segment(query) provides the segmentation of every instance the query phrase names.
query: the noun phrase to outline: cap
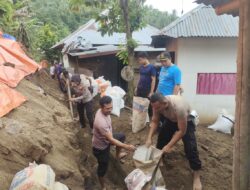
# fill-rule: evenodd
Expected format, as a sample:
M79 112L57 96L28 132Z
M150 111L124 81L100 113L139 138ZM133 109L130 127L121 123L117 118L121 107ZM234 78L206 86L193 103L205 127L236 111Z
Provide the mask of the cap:
M78 74L76 74L71 77L71 82L75 82L80 83L81 81L80 75Z
M169 52L164 52L160 54L159 59L161 61L166 61L167 59L171 59L171 56Z

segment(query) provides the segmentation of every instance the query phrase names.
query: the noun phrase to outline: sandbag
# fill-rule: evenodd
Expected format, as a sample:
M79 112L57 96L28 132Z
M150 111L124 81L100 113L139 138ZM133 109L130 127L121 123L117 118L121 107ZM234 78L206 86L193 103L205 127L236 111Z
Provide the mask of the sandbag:
M141 189L144 185L146 182L150 180L150 177L148 177L144 174L142 170L138 169L136 169L132 171L125 179L126 180L124 180L128 189L129 190L141 190Z
M229 115L227 115L219 114L219 115L216 121L213 125L208 126L209 129L213 129L213 130L222 132L227 134L231 134L231 128L233 127L234 123L234 117Z
M98 85L99 92L101 95L101 97L105 95L105 92L107 88L112 86L110 81L105 80L103 76L99 77L95 80Z
M150 176L150 179L156 166L160 159L162 155L162 151L152 146L148 148L144 145L137 147L136 151L134 153L133 158L135 166L142 171L146 176ZM165 186L164 180L162 174L160 170L158 168L155 178L156 186Z
M11 185L9 190L53 190L54 186L55 178L55 174L54 172L49 165L41 164L42 165L31 164L26 168L17 173L12 181Z
M147 98L135 97L133 99L133 105L132 122L132 131L133 133L137 133L138 132L144 128L145 128L147 120L148 114L149 100Z
M112 98L113 108L111 114L115 115L119 117L120 115L120 111L123 107L124 109L124 103L123 96L125 95L125 91L119 87L117 86L113 86L115 87L107 87L107 89L105 91L105 95L110 96Z
M57 182L55 182L53 189L54 190L69 190L67 186L61 183Z

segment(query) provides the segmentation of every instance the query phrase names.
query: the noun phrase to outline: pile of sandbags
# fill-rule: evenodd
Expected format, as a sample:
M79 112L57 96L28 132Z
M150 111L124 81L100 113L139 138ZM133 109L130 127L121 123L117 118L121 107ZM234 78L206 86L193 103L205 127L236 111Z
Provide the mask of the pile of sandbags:
M51 167L48 165L42 164L38 165L34 163L32 163L26 168L22 170L17 173L16 174L13 179L10 187L9 190L69 190L68 187L61 183L57 182L55 182L55 174Z

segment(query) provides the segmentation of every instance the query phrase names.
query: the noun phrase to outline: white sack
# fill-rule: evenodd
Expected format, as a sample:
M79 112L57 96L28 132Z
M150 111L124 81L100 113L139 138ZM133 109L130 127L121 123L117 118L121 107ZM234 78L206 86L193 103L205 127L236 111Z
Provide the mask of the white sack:
M123 96L126 94L124 90L117 86L113 86L115 87L107 87L106 92L105 90L105 95L110 96L112 98L113 108L112 112L111 112L112 114L118 116L119 118L120 114L120 111L123 107L124 109L124 103Z
M141 190L141 189L144 185L146 182L150 180L150 178L145 175L140 169L136 169L134 170L125 178L125 182L127 186L128 190Z
M213 129L213 130L222 132L228 134L232 133L231 132L231 128L233 127L234 123L234 117L229 115L227 115L219 114L219 115L216 121L213 125L208 126L209 129Z
M49 165L41 164L42 165L30 164L30 166L22 170L15 175L13 179L9 190L53 190L53 188L55 180L55 174L54 172Z
M133 99L133 105L132 122L132 131L133 133L137 133L138 132L144 128L145 128L147 120L148 114L149 100L146 98L136 97L136 95Z

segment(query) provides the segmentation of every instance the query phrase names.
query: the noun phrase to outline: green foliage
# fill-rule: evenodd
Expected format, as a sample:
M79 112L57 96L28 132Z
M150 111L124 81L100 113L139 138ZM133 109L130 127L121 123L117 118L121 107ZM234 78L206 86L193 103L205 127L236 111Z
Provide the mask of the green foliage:
M128 39L127 40L127 47L132 48L130 49L135 49L138 45L138 43L132 38Z
M12 3L8 0L1 0L0 3L0 29L7 33L11 33L16 29L17 25L17 23L13 20L14 12L14 8Z
M111 0L113 1L109 1L107 12L106 10L105 13L98 15L97 19L100 23L100 30L102 34L108 34L110 35L115 32L125 32L125 22L122 10L120 4L118 0ZM130 0L128 10L129 8L129 16L130 28L131 32L135 31L144 27L145 26L145 22L144 18L145 12L144 5L143 7L144 0Z
M107 1L109 0L69 0L69 4L71 9L72 10L76 12L80 12L84 10L85 11L88 7L95 8L103 8L105 7L105 3L109 2Z
M56 29L49 24L47 24L40 28L40 29L38 33L37 39L36 44L37 42L37 47L39 47L42 52L49 61L53 61L53 60L58 58L58 52L51 48L57 41L57 34L54 32L55 30Z
M173 10L173 12L171 14L167 12L162 12L156 9L155 9L151 6L146 6L145 9L146 9L145 20L147 20L148 24L149 24L157 28L162 29L164 27L165 27L178 18L176 10Z
M126 47L121 45L120 47L120 51L115 55L117 56L119 60L121 60L124 65L128 65L128 52L126 48Z

